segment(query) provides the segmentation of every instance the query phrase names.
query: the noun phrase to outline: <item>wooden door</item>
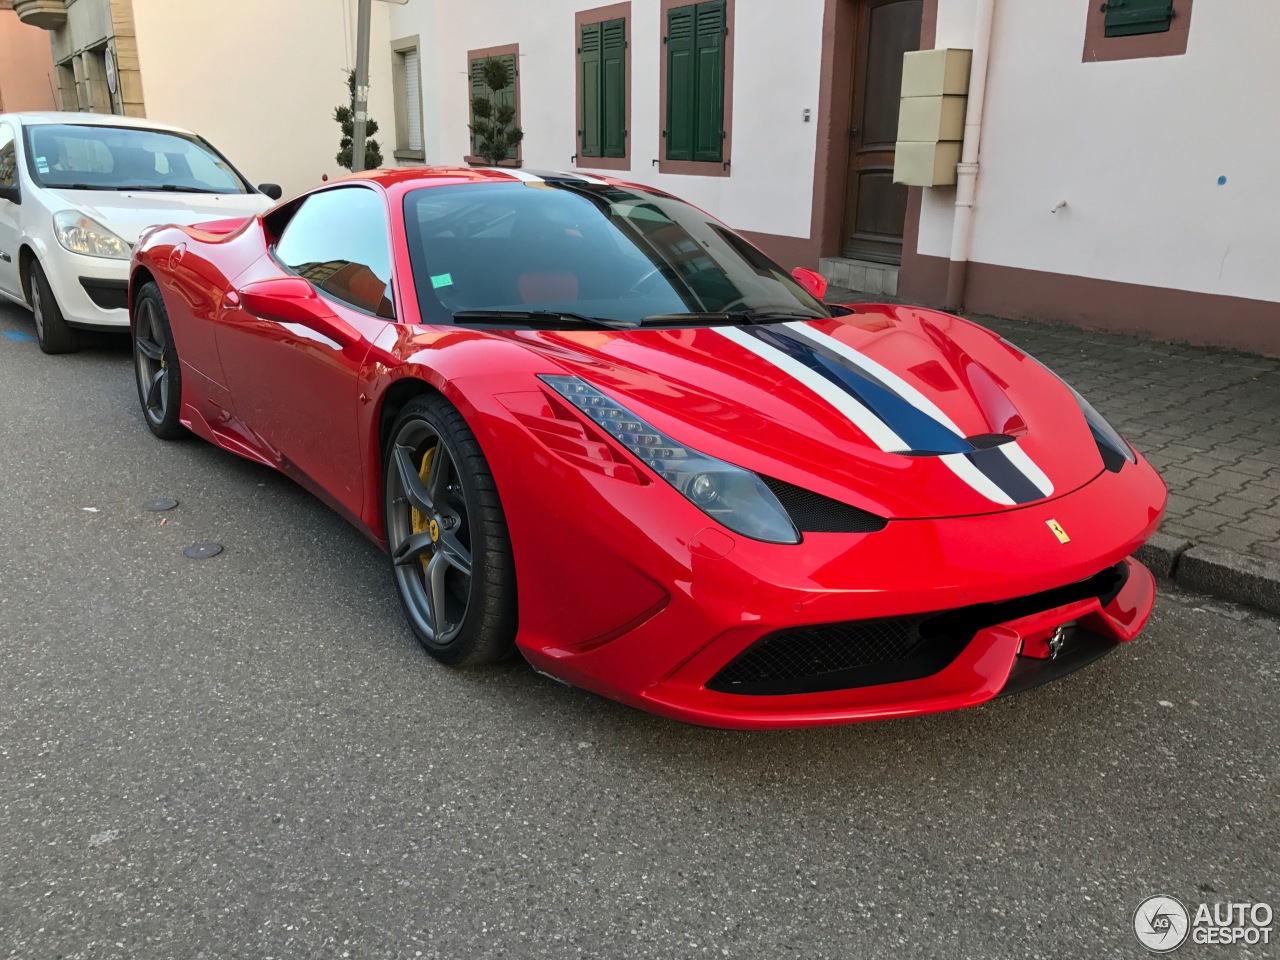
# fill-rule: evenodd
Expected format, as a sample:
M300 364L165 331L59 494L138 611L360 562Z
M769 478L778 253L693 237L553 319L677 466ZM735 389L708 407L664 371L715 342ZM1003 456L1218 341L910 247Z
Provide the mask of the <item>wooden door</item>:
M844 219L843 252L846 257L896 264L900 262L907 201L907 187L892 182L899 109L903 54L919 49L923 0L860 0L857 22L847 185Z

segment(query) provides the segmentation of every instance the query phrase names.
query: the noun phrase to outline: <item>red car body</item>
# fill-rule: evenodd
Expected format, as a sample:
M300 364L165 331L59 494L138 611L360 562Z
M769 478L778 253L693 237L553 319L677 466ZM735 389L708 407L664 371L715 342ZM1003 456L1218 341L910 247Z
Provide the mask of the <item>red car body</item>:
M437 169L364 174L386 200L393 254L395 322L334 304L327 328L264 320L245 310L243 290L270 280L278 296L307 298L307 285L272 260L264 220L150 231L133 254L132 291L151 278L159 283L182 364L181 421L196 434L232 452L288 473L383 546L383 446L390 414L425 389L440 392L461 411L489 462L508 522L518 585L518 649L537 670L625 703L681 720L723 727L786 727L903 716L970 706L1066 672L1137 636L1153 608L1154 580L1132 555L1158 527L1165 504L1165 486L1143 457L1109 470L1074 395L1056 376L990 331L960 318L911 306L856 304L849 315L812 322L813 332L870 361L948 417L966 438L1000 434L1035 465L1050 491L1028 502L996 503L941 458L887 452L843 412L720 329L483 330L421 325L403 218L404 194L424 187L510 180L506 172ZM547 376L578 376L665 433L706 454L888 520L873 532L806 532L799 544L766 543L725 530L540 381ZM931 622L950 611L957 638L927 669L840 674L853 685L730 683L726 667L779 636L801 636L804 649L902 623ZM1066 625L1077 640L1069 655L1055 659Z

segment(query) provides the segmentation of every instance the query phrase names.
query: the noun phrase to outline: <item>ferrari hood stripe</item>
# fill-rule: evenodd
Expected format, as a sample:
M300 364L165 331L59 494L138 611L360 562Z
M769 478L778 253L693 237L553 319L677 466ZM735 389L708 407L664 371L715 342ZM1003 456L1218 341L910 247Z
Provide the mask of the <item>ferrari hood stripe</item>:
M841 341L799 321L782 325L741 328L717 327L713 329L796 378L833 405L886 452L937 456L958 478L987 499L1004 506L1032 502L1052 494L1052 482L1014 441L989 449L975 449L955 423L937 405L898 375Z
M712 327L716 332L763 359L802 383L843 414L881 449L887 451L902 451L908 449L907 445L892 429L847 391L808 366L743 330L732 327Z

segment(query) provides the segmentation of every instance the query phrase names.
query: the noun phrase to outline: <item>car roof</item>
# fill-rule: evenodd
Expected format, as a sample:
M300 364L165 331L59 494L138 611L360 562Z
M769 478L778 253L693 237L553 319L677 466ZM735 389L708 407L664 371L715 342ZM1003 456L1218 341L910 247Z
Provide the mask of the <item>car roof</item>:
M664 195L662 191L647 185L576 171L549 171L514 168L441 166L401 167L348 174L330 181L322 186L351 181L373 181L386 188L400 187L405 189L473 183L502 183L543 181L626 187Z
M190 131L183 128L136 117L84 112L33 111L0 114L0 120L8 119L16 121L21 125L66 124L88 126L105 126L126 127L192 135Z

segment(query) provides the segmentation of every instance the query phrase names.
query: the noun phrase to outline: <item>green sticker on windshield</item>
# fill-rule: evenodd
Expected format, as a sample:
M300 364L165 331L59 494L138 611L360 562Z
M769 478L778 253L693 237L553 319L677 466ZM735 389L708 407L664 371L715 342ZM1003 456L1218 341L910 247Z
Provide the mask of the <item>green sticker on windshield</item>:
M431 282L434 289L450 286L453 284L451 274L446 273L444 274L431 276Z

